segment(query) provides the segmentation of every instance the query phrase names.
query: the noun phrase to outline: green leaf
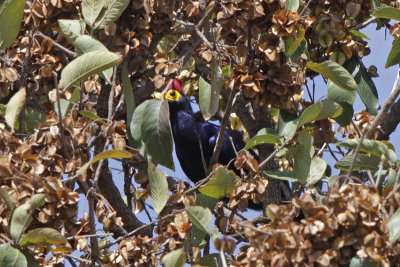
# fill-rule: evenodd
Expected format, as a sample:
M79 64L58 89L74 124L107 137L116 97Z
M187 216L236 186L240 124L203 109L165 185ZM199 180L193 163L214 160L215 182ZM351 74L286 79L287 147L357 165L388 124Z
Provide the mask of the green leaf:
M97 122L99 122L103 124L105 123L98 115L91 111L87 110L83 110L79 112L81 113L80 114L85 117Z
M307 179L309 184L312 185L318 182L323 176L327 167L327 163L322 158L318 157L314 157L311 162L310 171L308 179Z
M141 137L143 142L145 143L148 154L157 162L173 170L174 170L174 165L172 156L173 144L169 120L169 109L168 102L164 99L152 99L147 104L143 114L143 118L141 128Z
M198 193L196 196L196 206L200 206L208 208L213 211L219 199L211 197L201 193Z
M388 224L389 228L389 240L391 243L395 243L400 237L400 209L396 209L398 210L392 215Z
M31 254L30 253L30 252L26 250L23 250L21 251L25 257L27 261L28 266L31 267L41 267L37 259Z
M379 108L379 104L378 95L375 85L372 79L367 70L361 61L361 60L356 57L352 57L351 59L344 64L344 66L353 76L357 84L358 88L357 92L363 102L366 106L368 112L373 115L376 115Z
M129 152L125 150L121 150L115 149L114 150L110 150L104 151L100 153L93 157L93 159L89 162L92 164L93 164L101 160L107 159L110 158L132 158L132 154Z
M357 256L355 256L351 259L349 267L374 267L379 266L374 262L370 262L365 259L362 259Z
M107 26L116 21L127 7L130 1L131 0L108 0L101 13L98 17L94 29L102 29Z
M105 0L83 0L81 5L82 9L82 14L87 24L91 27L93 26L102 9L105 4Z
M212 253L210 254L205 255L196 261L196 263L200 264L202 266L212 267L216 267L221 266L216 263L219 262L220 258L220 254L218 253ZM226 262L229 267L232 263L232 259L230 257L226 256L225 255Z
M368 153L374 155L378 157L382 157L383 155L383 160L392 162L393 164L396 160L396 156L393 150L389 149L387 145L381 141L375 140L364 139L360 147L360 151ZM360 140L359 138L354 138L356 139L349 139L339 143L336 145L339 146L344 147L348 149L356 149Z
M306 130L302 130L298 137L298 143L295 147L290 149L290 154L294 160L294 164L293 169L296 177L300 183L306 183L310 172L311 160L314 153L313 138Z
M254 137L247 141L247 142L244 148L244 149L248 149L260 144L281 144L281 141L279 137L272 131L269 131L268 133L267 129L261 129Z
M286 55L290 57L298 50L302 43L304 39L305 34L305 30L301 28L300 27L297 35L293 37L289 37L288 39L284 40L285 42L285 51ZM297 59L296 57L296 61L297 63ZM298 0L293 0L296 1Z
M297 127L298 119L296 115L288 112L285 110L280 110L279 114L278 125L278 135L281 136L285 137L287 139L292 139L296 131Z
M288 0L287 2L286 0L285 9L286 9L294 11L297 11L299 7L299 0Z
M11 211L13 211L15 207L15 203L11 198L9 194L9 193L6 188L2 187L1 189L0 187L0 196L5 202L10 210Z
M33 133L36 125L45 121L46 119L46 114L27 107L27 108L24 109L25 132L29 134Z
M161 261L164 266L167 267L182 267L186 262L186 257L183 250L182 249L178 249L173 251L172 251L162 257Z
M15 208L11 216L9 227L9 233L12 239L17 243L19 243L19 240L22 235L29 226L33 220L31 215L30 212L30 203L25 203Z
M19 250L12 247L11 246L11 245L7 243L8 244L1 244L0 247L0 266L5 267L28 267L28 265L27 261L25 257Z
M341 126L344 127L350 124L352 121L354 113L354 110L352 105L344 102L339 104L343 107L343 113L339 116L335 118L336 122Z
M140 105L135 108L133 113L130 125L130 131L132 138L133 143L130 143L130 145L138 149L141 145L142 135L142 126L144 113L150 101L151 100L147 100L143 102Z
M391 19L395 20L400 21L400 10L396 8L386 5L383 4L378 7L376 7L372 14L374 16L378 18Z
M71 101L64 99L60 99L60 103L61 115L63 118L69 112L72 107L72 105ZM54 104L54 109L58 117L59 115L60 117L58 105L58 101L57 100Z
M330 80L328 80L327 84L328 94L328 98L333 100L338 103L348 103L352 105L354 103L356 96L356 91L350 91L344 90L338 86Z
M297 129L298 129L305 124L313 121L322 120L328 118L333 118L338 116L343 112L343 108L338 104L332 100L330 99L324 99L306 108L300 117L297 125Z
M16 207L12 213L9 226L9 233L13 240L18 244L21 237L25 231L30 225L33 219L31 214L38 208L44 204L45 200L45 194L36 194L32 196L30 201L21 205Z
M149 179L150 193L152 198L154 211L155 211L157 215L159 215L163 209L167 202L169 197L168 190L168 184L166 176L164 172L149 161L148 164L148 171Z
M370 38L364 34L356 30L349 30L350 34L354 37L358 37L363 38L369 40L370 40Z
M352 91L357 90L357 85L352 75L343 67L337 63L332 61L325 61L322 63L316 63L309 61L306 66L308 68L323 75L324 76L329 79L341 88L345 90Z
M31 196L30 207L31 211L33 211L37 209L38 208L42 207L45 203L45 199L46 195L44 194L35 194Z
M61 252L66 253L72 251L72 248L65 237L61 233L56 230L52 228L36 228L25 235L20 242L20 246L24 246L30 244L39 245L39 244L47 246L53 252ZM55 246L54 248L51 246Z
M58 21L60 28L62 32L71 43L72 43L80 36L84 34L86 26L85 21L81 19L79 20L78 20L59 19Z
M79 82L94 74L99 73L109 68L117 65L120 63L121 59L117 54L109 52L96 51L92 51L84 54L78 57L72 61L62 70L61 77L61 85L63 86L63 90L66 90L74 84Z
M81 166L77 173L78 175L82 175L88 168L90 165L102 160L110 158L132 158L132 154L129 152L125 150L120 150L116 149L114 150L107 150L100 153L93 157L91 161L88 162Z
M132 118L136 105L133 93L132 85L131 84L126 65L124 65L123 64L121 77L122 81L122 87L125 98L125 102L127 111L127 125L131 125ZM130 131L130 130L131 129L127 130Z
M15 123L18 119L21 112L24 106L26 99L26 92L25 88L22 88L16 93L12 96L7 105L5 113L5 119L7 123L11 128L11 131L14 132L15 124Z
M20 31L22 18L23 18L25 4L26 0L6 0L1 4L0 9L0 50L7 48L14 42L18 35Z
M380 157L372 156L374 155L368 156L369 155L358 154L355 163L353 170L354 171L365 170L369 170L376 171L378 170L378 166L380 162ZM335 168L336 168L343 171L348 171L351 165L353 159L353 155L349 155L344 157L335 164Z
M385 69L389 67L400 63L400 38L397 38L394 42L388 57L385 65Z
M223 86L224 82L222 71L218 64L215 55L211 64L211 85L205 81L202 77L200 77L199 84L199 103L202 114L205 120L210 119L218 111L219 101L219 95L220 91Z
M390 187L393 188L396 182L397 174L395 170L391 168L389 170L389 174L387 179L384 184L383 189L385 190Z
M289 181L293 182L297 182L298 180L295 175L294 172L286 171L264 171L263 173L269 177L275 179Z
M76 51L77 55L79 56L86 53L94 51L98 51L109 52L109 50L99 41L90 36L86 35L81 35L83 36L79 36L74 42L74 44ZM113 68L109 68L100 73L101 75L110 85L113 73Z
M211 211L207 208L202 207L198 206L192 206L187 209L187 212L188 216L192 223L202 231L209 234L212 215Z
M240 184L241 180L233 171L229 170L224 167L218 167L214 174L204 187L202 187L198 190L202 193L210 197L218 199L224 197L233 192L237 184Z

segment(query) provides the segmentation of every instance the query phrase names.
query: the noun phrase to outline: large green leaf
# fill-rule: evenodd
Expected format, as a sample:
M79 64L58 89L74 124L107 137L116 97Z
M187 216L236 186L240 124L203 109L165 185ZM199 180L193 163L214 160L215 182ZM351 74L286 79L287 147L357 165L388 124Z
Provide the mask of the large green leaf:
M131 0L107 0L105 5L100 15L99 15L95 24L94 29L102 29L107 26L116 21L127 7L130 1Z
M385 65L385 69L389 67L400 63L400 38L397 38L394 42L388 57Z
M327 163L322 158L318 157L314 157L311 161L309 177L307 179L309 184L312 185L318 182L323 176L327 167Z
M23 18L25 4L26 0L6 0L1 4L0 9L0 50L7 48L14 42L18 35L20 31L22 18Z
M378 18L391 19L395 20L400 21L400 10L397 8L396 8L386 5L383 4L375 8L372 14L374 16Z
M116 54L111 52L94 51L83 54L72 61L62 70L61 77L61 84L64 91L70 87L74 84L79 82L85 79L94 74L99 73L109 68L118 65L122 59Z
M103 7L105 3L105 0L83 0L81 5L82 9L82 14L87 24L91 27L93 26Z
M224 167L218 167L214 174L204 187L202 187L198 190L202 193L210 197L218 199L226 196L231 193L235 188L237 184L240 184L241 180L233 171L229 170Z
M168 102L163 99L151 99L145 107L141 128L141 140L145 143L148 154L157 162L173 170L174 170L174 165L172 156L173 144L169 120L169 109Z
M284 110L280 110L279 114L278 125L278 135L281 136L285 137L287 139L292 139L296 131L297 127L298 119L296 115L288 112Z
M129 152L125 150L122 150L117 149L113 150L107 150L99 153L95 156L92 159L92 160L86 163L78 170L77 174L81 175L82 174L87 170L90 165L95 163L101 160L104 160L110 158L132 158L132 154Z
M310 69L321 74L333 82L341 88L345 90L352 91L357 90L357 86L356 82L351 74L343 67L337 63L332 61L325 61L322 63L316 63L309 61L306 66Z
M290 154L294 160L294 164L293 168L296 177L300 183L306 183L310 172L311 160L314 153L313 138L306 130L302 130L298 137L298 142L295 147L290 149Z
M384 143L380 141L376 140L374 140L364 139L360 147L360 151L364 152L369 153L378 157L382 157L383 155L383 160L392 162L393 164L396 160L396 155L394 151L388 148L388 146ZM356 149L360 141L359 137L354 139L349 139L339 143L336 145L341 146L350 149Z
M328 80L327 84L328 94L328 98L333 100L338 103L343 103L343 102L351 104L353 104L355 100L356 96L356 91L352 91L344 90L338 86L330 80Z
M74 43L75 48L78 56L88 52L97 51L109 52L109 50L99 41L90 36L86 35L82 35L77 38ZM102 78L104 78L110 85L112 77L113 73L113 68L111 68L104 70L101 74Z
M14 248L8 243L6 244L1 244L0 247L0 266L3 267L28 267L28 265L27 261L25 257L19 250Z
M378 95L375 85L369 74L367 70L361 61L361 60L356 57L352 57L351 59L344 64L344 66L353 76L356 82L358 87L357 92L362 100L366 107L368 112L373 115L376 115L379 108L379 104Z
M380 161L380 157L374 156L372 155L370 156L362 154L358 154L355 163L353 170L354 171L364 170L368 170L377 171ZM353 155L347 155L340 160L335 164L335 168L336 168L343 171L348 171L350 167L354 157Z
M258 145L261 144L281 144L281 140L280 139L275 133L272 129L270 129L264 128L266 129L261 129L261 130L257 132L257 134L247 141L245 146L244 149L248 149Z
M209 233L211 229L210 228L211 221L212 215L211 211L207 208L202 207L198 206L192 206L187 209L187 213L189 218L193 224L201 230L206 233Z
M395 243L400 237L400 209L396 209L398 210L392 215L388 224L389 228L389 239L391 243Z
M48 247L52 252L61 252L65 253L70 252L73 250L65 237L61 233L56 230L52 228L36 228L28 233L21 239L20 246L24 246L30 244L39 245L44 245Z
M211 84L207 83L202 77L200 77L199 84L199 103L200 107L203 117L207 120L211 118L218 111L219 103L219 95L224 83L223 73L217 62L216 56L214 56L211 65Z
M30 213L31 212L30 208L30 203L26 203L21 205L14 209L13 213L12 213L8 230L11 237L17 244L22 235L29 226L31 223L33 219Z
M182 249L178 249L168 253L161 258L161 262L163 263L165 267L183 267L186 262L186 257L184 252Z
M136 105L133 93L132 85L131 84L126 65L124 65L123 64L121 77L122 81L122 87L125 98L125 103L127 111L127 117L126 121L129 126L131 125L132 118ZM130 127L128 131L129 133L130 131Z
M7 105L5 113L5 118L7 123L11 128L12 133L14 131L15 123L18 119L21 112L24 106L26 99L26 90L27 89L23 88L16 93L12 96Z
M322 120L328 118L333 118L338 116L343 112L343 108L338 104L332 100L330 99L324 99L306 108L300 117L297 125L297 129L304 125L305 124L313 121Z
M149 179L150 193L152 198L154 211L155 211L157 215L159 215L163 209L167 202L169 197L168 190L168 184L166 176L164 172L160 169L150 162L148 162L148 171Z
M142 133L142 126L144 113L148 104L149 104L150 100L146 100L134 109L134 111L132 115L130 126L130 133L132 137L130 144L132 146L136 148L137 148L141 147Z
M84 34L86 26L85 21L81 19L79 20L78 20L59 19L58 21L60 28L62 32L67 38L71 43L72 43L80 36Z

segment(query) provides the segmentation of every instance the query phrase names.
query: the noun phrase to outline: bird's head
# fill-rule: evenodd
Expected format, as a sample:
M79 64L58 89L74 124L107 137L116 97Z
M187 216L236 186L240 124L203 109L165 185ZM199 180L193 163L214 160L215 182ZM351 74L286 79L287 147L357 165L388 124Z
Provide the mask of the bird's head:
M171 101L179 101L184 95L184 93L183 88L179 80L175 78L172 83L170 87L164 97L168 100Z

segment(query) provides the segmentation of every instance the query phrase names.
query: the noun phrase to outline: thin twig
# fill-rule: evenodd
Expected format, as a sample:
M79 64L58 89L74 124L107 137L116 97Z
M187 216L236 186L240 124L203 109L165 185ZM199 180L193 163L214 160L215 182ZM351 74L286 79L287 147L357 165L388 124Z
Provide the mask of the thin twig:
M289 144L290 140L291 139L286 140L284 144L283 144L277 149L269 155L267 159L266 159L262 162L260 163L259 167L259 169L260 167L259 172L262 172L266 167L268 162L281 150L286 146Z
M35 37L36 35L42 37L44 39L51 40L53 44L56 48L58 48L70 56L74 58L78 57L77 56L76 53L66 48L58 43L54 41L54 38L51 38L41 32L37 30L35 30L35 32L33 36Z
M234 100L236 96L239 91L236 89L232 89L226 107L224 116L221 123L220 131L217 138L216 145L214 148L213 154L211 158L209 163L208 170L210 172L214 164L218 162L219 155L222 148L222 147L225 131L229 121L229 118Z
M203 148L200 134L196 131L195 133L196 133L198 140L201 154L201 158L205 174L207 174L207 164L205 159L204 152Z
M376 17L371 17L371 18L365 21L364 22L357 25L351 28L351 30L357 30L365 27L371 23L375 22L375 21L379 19Z
M90 238L91 250L91 257L93 262L97 261L99 255L99 251L98 242L96 234L94 212L95 208L94 201L94 190L92 187L88 192L86 196L88 200L89 208L89 232L91 236Z
M383 106L373 121L370 126L365 129L363 134L360 139L358 144L353 155L352 163L351 164L347 175L349 178L354 168L357 156L360 150L363 140L370 137L378 126L383 120L396 99L400 93L400 85L398 84L400 77L400 70L399 68L397 75L393 88L391 95L388 97Z

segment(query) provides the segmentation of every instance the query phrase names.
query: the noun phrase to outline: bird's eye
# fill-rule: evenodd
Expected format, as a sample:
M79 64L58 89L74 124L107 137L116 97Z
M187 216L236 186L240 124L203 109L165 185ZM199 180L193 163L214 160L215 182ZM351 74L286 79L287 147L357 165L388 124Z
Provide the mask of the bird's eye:
M170 96L174 97L175 96L175 92L174 91L170 91Z

